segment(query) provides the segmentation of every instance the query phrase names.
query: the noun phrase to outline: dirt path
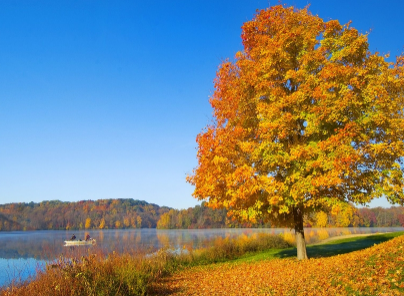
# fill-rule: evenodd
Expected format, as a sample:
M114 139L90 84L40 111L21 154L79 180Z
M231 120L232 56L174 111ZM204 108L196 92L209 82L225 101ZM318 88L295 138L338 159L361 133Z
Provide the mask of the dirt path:
M331 237L313 244L309 244L312 245L318 245L327 243L331 241L348 238L356 237L369 236L374 235L385 234L383 233L366 233L362 234L353 234L337 236ZM389 233L390 232L385 232L385 233Z

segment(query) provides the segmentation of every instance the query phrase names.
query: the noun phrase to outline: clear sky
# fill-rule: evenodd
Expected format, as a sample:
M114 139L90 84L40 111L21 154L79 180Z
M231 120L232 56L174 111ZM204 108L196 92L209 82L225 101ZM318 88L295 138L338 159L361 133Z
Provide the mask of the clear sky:
M121 198L132 198L176 208L186 208L200 203L191 196L193 187L185 182L185 178L196 165L196 136L211 120L213 112L207 100L213 91L213 81L218 65L241 49L241 25L254 17L255 10L278 4L278 1L242 0L182 0L81 1L1 0L0 5L0 203L52 200L73 201L92 199ZM359 1L295 1L283 2L301 8L311 3L310 11L326 20L337 19L344 23L352 19L352 26L364 33L371 31L369 41L371 50L391 54L393 58L404 50L404 1ZM384 201L372 205L389 206Z

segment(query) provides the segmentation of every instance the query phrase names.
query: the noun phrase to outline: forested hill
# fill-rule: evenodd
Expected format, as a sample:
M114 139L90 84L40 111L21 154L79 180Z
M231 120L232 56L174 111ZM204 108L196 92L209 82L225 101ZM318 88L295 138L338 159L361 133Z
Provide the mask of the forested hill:
M58 230L81 229L142 228L156 228L157 222L162 214L171 210L167 207L163 207L143 201L130 199L107 199L94 201L90 200L75 202L64 202L57 200L49 201L45 201L38 203L15 203L0 205L0 230L44 230L51 229Z
M58 230L81 229L114 229L137 228L210 228L239 227L271 227L262 223L252 224L244 224L233 221L227 217L227 210L212 210L203 203L186 210L177 210L167 207L162 207L142 201L130 199L109 199L95 201L63 202L58 200L35 203L15 203L0 205L0 231L23 230Z
M205 203L188 209L180 210L160 206L142 201L130 199L109 199L94 201L90 200L77 202L45 201L38 203L15 203L0 205L0 231L23 230L58 230L81 229L114 229L137 228L183 229L204 228L255 227L272 227L269 223L258 221L254 224L250 223L239 223L228 218L226 209L212 209L207 207ZM350 226L373 227L381 227L404 226L404 207L379 208L356 208L350 204L337 213L316 212L304 217L305 227L346 227Z

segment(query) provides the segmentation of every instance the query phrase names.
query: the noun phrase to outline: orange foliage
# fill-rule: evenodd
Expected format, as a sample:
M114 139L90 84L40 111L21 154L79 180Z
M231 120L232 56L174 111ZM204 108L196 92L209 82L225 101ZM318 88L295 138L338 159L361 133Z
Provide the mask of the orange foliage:
M197 136L198 150L198 164L192 175L187 177L187 181L195 186L193 196L200 200L206 200L211 208L229 208L229 214L243 220L254 222L258 219L269 219L274 224L295 227L297 235L303 233L302 214L335 206L347 202L366 203L383 195L391 202L404 203L404 180L401 165L404 152L404 58L399 56L396 63L390 63L377 53L370 53L366 35L361 34L349 24L342 25L336 20L325 21L306 10L278 5L258 12L253 20L245 23L242 28L243 51L236 54L235 61L225 61L218 69L215 81L215 90L210 102L214 110L214 122ZM346 217L341 217L341 225L346 225L350 217L348 211Z

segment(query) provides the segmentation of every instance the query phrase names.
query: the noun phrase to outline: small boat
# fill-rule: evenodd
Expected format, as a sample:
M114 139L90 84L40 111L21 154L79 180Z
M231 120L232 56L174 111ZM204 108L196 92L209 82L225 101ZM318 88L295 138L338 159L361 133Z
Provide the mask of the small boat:
M91 245L96 244L96 240L92 238L88 240L83 240L79 239L71 240L64 241L66 247L67 246L84 245Z

